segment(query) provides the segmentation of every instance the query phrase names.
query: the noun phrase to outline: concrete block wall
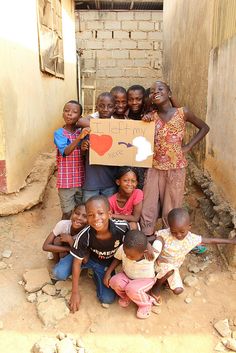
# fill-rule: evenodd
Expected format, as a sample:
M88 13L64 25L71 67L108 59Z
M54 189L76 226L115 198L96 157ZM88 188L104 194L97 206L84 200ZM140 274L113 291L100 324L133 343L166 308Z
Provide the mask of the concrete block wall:
M140 12L134 11L77 11L75 15L76 21L76 41L77 49L82 49L83 53L81 60L81 70L96 70L97 94L105 91L109 91L114 85L121 85L127 88L134 84L141 84L147 89L154 80L162 78L162 63L163 41L162 36L163 32L162 11L144 11ZM91 109L91 94L85 94L85 110ZM91 84L93 80L93 74L87 79L87 83Z

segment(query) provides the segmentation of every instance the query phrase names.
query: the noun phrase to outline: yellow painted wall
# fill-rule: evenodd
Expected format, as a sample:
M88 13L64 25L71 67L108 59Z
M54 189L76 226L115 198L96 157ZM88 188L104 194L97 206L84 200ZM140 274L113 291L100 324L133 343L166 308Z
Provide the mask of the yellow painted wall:
M63 43L64 47L65 73L64 80L40 72L39 59L37 24L37 13L36 0L13 0L11 1L1 1L0 6L0 50L1 54L0 79L0 134L1 138L0 145L0 159L6 159L7 179L7 191L12 192L20 188L30 171L38 153L48 150L53 146L53 131L63 124L61 114L64 103L71 99L76 99L76 59L74 13L74 5L72 0L62 0Z
M197 162L209 172L213 180L231 205L236 208L236 147L235 143L236 137L236 116L235 93L236 71L235 65L236 49L236 28L235 24L236 4L235 0L204 0L200 1L192 0L165 0L163 16L164 64L164 73L180 103L189 106L197 115L208 123L211 129L206 138L206 144L201 143L200 148L194 148Z

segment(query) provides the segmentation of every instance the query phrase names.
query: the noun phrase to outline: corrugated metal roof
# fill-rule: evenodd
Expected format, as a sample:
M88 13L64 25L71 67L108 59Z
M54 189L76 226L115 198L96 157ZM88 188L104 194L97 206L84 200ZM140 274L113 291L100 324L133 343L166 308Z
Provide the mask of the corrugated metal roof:
M155 0L151 1L145 0L133 0L128 1L112 0L107 1L97 0L87 0L83 1L75 0L75 9L78 10L135 10L139 11L148 10L163 10L163 0Z

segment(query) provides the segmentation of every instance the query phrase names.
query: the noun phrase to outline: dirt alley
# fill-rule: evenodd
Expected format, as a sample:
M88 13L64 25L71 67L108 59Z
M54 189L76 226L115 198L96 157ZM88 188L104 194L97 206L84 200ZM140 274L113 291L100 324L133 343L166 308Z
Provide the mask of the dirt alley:
M8 265L7 269L0 270L0 319L3 323L3 328L0 332L0 349L2 353L30 352L34 343L43 336L50 336L55 337L58 331L70 333L77 337L81 336L85 344L86 350L91 353L125 352L172 353L187 353L191 352L212 353L216 344L220 341L220 337L213 327L213 323L218 320L228 318L231 324L236 317L236 281L232 279L232 274L227 268L219 255L218 249L214 246L210 247L207 253L203 255L189 255L182 269L183 277L189 273L187 267L189 263L199 264L208 259L208 267L197 274L199 281L195 287L186 287L184 293L177 298L167 289L163 291L163 302L160 315L153 314L148 320L140 320L135 317L135 305L125 309L120 308L116 302L107 309L102 308L96 298L95 287L91 279L84 273L82 277L81 295L82 299L80 311L59 322L56 328L45 328L37 316L35 304L27 302L24 288L18 284L22 277L22 273L29 269L52 266L46 255L41 249L43 241L56 223L60 218L59 202L55 185L55 175L49 182L43 204L18 215L0 218L1 231L0 236L0 254L5 248L13 250L10 259L3 259ZM186 196L186 202L192 209L193 231L209 237L200 209L196 208L198 193L190 189ZM208 275L215 273L215 280L207 282ZM185 301L186 296L192 300L188 305ZM236 331L236 327L231 326L232 331ZM92 324L94 328L93 333L90 329ZM195 296L197 290L199 296Z

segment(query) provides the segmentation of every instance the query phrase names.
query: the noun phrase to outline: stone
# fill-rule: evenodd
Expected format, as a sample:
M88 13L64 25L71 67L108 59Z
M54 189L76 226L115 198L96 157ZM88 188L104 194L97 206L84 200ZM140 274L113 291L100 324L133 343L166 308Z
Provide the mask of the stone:
M40 290L36 292L38 298L39 297L42 295L42 290Z
M57 342L57 353L77 353L77 351L70 338L67 337L63 339L62 340Z
M80 348L84 348L85 346L83 341L81 337L80 337L76 339L76 346Z
M4 322L0 320L0 330L2 330L4 326L3 323Z
M27 297L27 301L31 303L35 302L37 298L37 297L36 293L30 293Z
M25 284L25 282L21 280L17 282L19 283L18 284L22 286L26 285Z
M214 327L217 331L222 337L230 337L231 335L231 331L229 325L228 319L223 319L225 320L220 320L215 323L214 326Z
M200 272L200 268L198 266L194 265L190 265L189 267L188 265L188 271L193 273L197 273Z
M42 289L42 293L43 291L44 293L49 295L52 296L56 295L56 289L54 285L49 284L45 285Z
M208 263L206 262L198 265L200 270L202 271L206 269L208 267Z
M161 312L161 308L158 306L152 306L152 307L151 311L155 314L159 315Z
M59 331L56 336L59 340L61 340L65 338L66 336L64 333Z
M194 292L194 296L197 297L199 297L203 294L201 292L197 290L197 291Z
M189 297L186 297L188 298L184 298L186 299L184 300L186 304L190 304L192 301L193 300Z
M43 295L37 296L37 303L39 304L43 302L46 302L52 297L46 294L41 294Z
M5 262L1 261L0 262L0 270L6 269L7 268L7 264Z
M37 304L37 312L39 317L45 326L50 327L54 327L58 322L59 321L69 315L69 310L67 306L66 305L64 298L54 298L49 296L49 298L47 301L43 302Z
M91 333L95 333L97 330L97 326L93 324L92 324L89 329L89 330Z
M8 258L12 255L12 251L9 249L5 249L2 253L2 257L4 258Z
M102 303L101 306L106 309L107 309L111 306L110 305L106 303Z
M60 291L64 288L67 288L69 292L70 291L71 291L72 286L72 282L69 280L70 281L66 280L68 281L57 281L55 284L55 286L56 290Z
M214 350L218 352L225 352L225 346L220 342L215 346Z
M198 279L195 277L191 275L189 275L185 277L183 281L184 284L189 287L193 287L198 283Z
M232 338L236 339L236 331L232 331Z
M226 347L231 350L236 352L236 339L230 338L225 338L227 339L222 339L222 342L225 346Z
M68 288L62 288L60 291L60 295L65 298L70 292Z
M29 270L23 274L23 278L26 283L25 286L25 290L28 292L35 292L41 289L44 285L52 283L47 268L39 268L41 269L37 269Z
M208 285L208 286L217 281L217 275L213 273L212 273L208 275L205 280L205 284Z
M41 339L34 344L33 349L33 353L57 353L57 346L58 340L54 338L48 337L42 337Z

